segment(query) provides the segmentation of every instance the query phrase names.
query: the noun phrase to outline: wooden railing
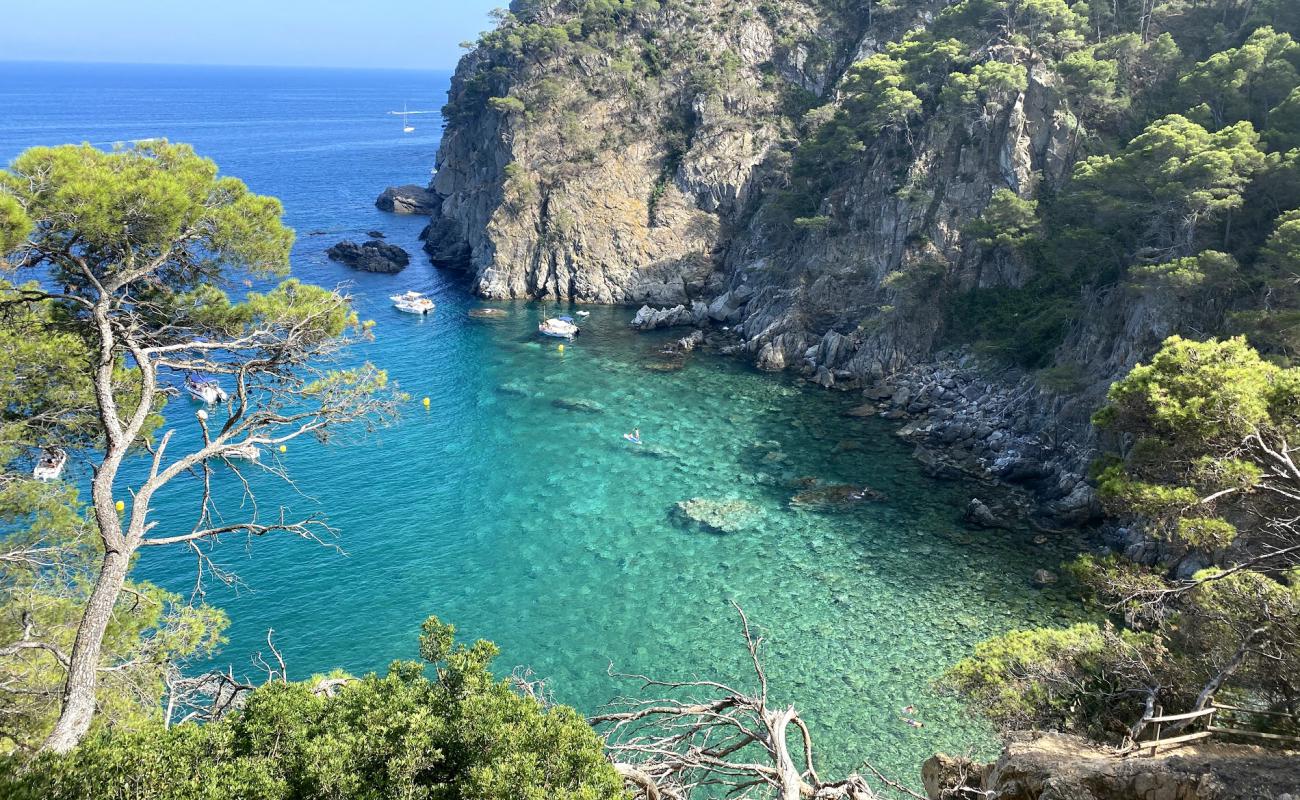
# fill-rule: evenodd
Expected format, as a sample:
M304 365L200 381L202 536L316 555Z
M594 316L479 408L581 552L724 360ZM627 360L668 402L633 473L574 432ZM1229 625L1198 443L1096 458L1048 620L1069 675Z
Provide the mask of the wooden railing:
M1300 736L1260 732L1244 728L1215 724L1215 714L1222 712L1232 716L1240 714L1287 719L1299 729L1300 723L1295 714L1259 710L1211 702L1205 709L1166 716L1158 706L1150 715L1142 717L1143 728L1154 726L1152 739L1132 743L1121 751L1119 755L1128 755L1149 750L1152 756L1161 747L1182 744L1217 736L1243 737L1272 742L1300 745ZM1185 722L1190 720L1205 721L1203 730L1162 738L1163 727L1168 723Z

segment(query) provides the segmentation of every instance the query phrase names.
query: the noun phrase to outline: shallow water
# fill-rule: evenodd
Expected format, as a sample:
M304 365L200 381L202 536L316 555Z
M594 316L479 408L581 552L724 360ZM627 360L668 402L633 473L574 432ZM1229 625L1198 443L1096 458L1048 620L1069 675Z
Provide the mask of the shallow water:
M405 138L381 111L445 89L444 74L205 70L182 80L149 67L127 73L24 66L20 81L0 67L0 158L31 144L162 135L191 141L258 190L283 197L289 222L299 230L294 272L309 281L350 284L363 316L377 320L377 338L362 354L385 367L411 397L400 423L363 442L328 447L295 442L282 458L308 500L269 480L259 481L260 503L327 510L342 552L291 539L225 542L213 556L243 579L236 589L210 584L208 598L231 614L228 644L218 660L245 671L271 628L295 679L336 666L355 671L382 669L394 658L414 658L419 621L431 613L457 624L465 637L488 637L502 646L501 671L524 663L546 678L557 698L589 712L627 686L607 676L606 668L671 677L702 675L740 682L750 679L733 601L763 630L773 693L804 711L830 769L849 769L864 758L906 777L934 750L988 752L993 743L989 727L930 684L979 640L1010 628L1071 618L1081 612L1062 594L1030 588L1032 570L1057 563L1064 554L1033 545L1030 534L966 530L958 520L973 487L926 478L885 421L842 416L858 399L754 371L734 361L697 354L675 373L648 370L663 336L631 333L627 309L593 309L580 338L564 347L535 333L542 308L508 304L504 320L471 320L465 312L478 305L456 276L434 270L418 253L419 220L381 214L368 205L385 184L424 180L437 139L433 123ZM412 266L397 277L357 273L323 259L324 247L377 226L415 255ZM676 503L694 497L744 500L754 510L748 528L723 536L676 524L670 512ZM806 479L871 486L885 496L842 513L800 510L789 503ZM190 591L194 559L178 551L146 554L138 573L178 591ZM439 309L425 320L389 309L386 296L409 287L431 292ZM188 507L178 492L164 502L159 519L186 529ZM190 437L192 407L176 402L168 416ZM926 727L908 727L896 711L910 703ZM31 107L40 87L53 117ZM621 436L635 427L643 434L640 448Z

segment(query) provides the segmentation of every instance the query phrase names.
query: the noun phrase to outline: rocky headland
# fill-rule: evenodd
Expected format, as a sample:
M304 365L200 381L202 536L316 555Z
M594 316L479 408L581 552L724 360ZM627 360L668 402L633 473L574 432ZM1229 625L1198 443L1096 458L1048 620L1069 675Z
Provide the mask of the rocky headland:
M840 107L855 64L931 21L944 3L920 1L892 11L829 13L816 2L739 0L733 3L669 5L649 21L613 30L605 43L519 56L492 37L462 60L452 86L423 240L435 264L469 271L476 293L489 298L541 298L640 307L632 324L645 330L670 325L725 327L738 338L729 349L770 370L796 370L827 388L864 392L883 414L906 420L904 430L938 469L960 468L1002 478L1032 493L1047 525L1075 525L1095 518L1098 506L1083 476L1097 444L1089 419L1109 384L1184 323L1177 308L1147 297L1096 288L1082 292L1089 308L1035 369L983 355L954 321L971 292L1018 291L1031 277L1029 265L1007 249L982 246L973 231L996 189L1006 189L1028 201L1057 190L1087 151L1056 74L1041 63L1028 65L1023 85L989 94L966 114L925 118L903 135L883 136L819 181L808 218L787 219L792 185L799 181L800 149ZM676 49L653 70L625 63L627 49L647 59L670 43ZM555 13L507 22L522 32L565 19Z

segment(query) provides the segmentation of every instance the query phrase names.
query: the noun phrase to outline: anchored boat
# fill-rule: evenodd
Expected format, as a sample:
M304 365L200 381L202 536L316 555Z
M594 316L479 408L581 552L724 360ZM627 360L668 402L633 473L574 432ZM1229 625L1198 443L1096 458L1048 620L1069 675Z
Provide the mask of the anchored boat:
M571 340L580 334L580 330L571 317L563 316L564 317L549 318L540 324L538 330L544 335Z
M227 392L223 389L215 378L197 373L191 373L186 376L185 383L186 391L195 399L209 405L226 402L228 398Z
M421 293L413 291L408 291L402 294L390 296L395 308L401 312L424 315L433 311L436 307L433 301L427 298Z
M36 480L49 481L58 479L68 460L68 454L61 448L47 448L43 453L33 470L33 476Z

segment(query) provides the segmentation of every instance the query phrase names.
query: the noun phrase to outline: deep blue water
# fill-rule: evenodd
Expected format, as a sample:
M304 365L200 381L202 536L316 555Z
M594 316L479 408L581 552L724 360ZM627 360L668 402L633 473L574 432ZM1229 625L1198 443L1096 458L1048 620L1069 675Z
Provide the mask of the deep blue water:
M229 642L216 661L247 672L270 627L295 679L335 667L365 672L414 655L419 622L432 612L502 646L501 669L530 664L560 699L589 711L625 687L605 674L610 662L621 671L745 679L745 659L730 601L739 602L765 631L775 692L804 709L832 767L849 768L864 758L909 777L932 751L988 750L990 729L930 683L976 641L1012 627L1069 619L1079 613L1065 597L1030 589L1030 573L1062 556L1031 543L1029 533L968 532L958 518L972 487L927 479L884 421L842 416L858 400L753 371L732 361L700 355L676 372L654 371L656 339L630 333L626 309L594 309L581 338L562 351L534 334L540 308L510 304L504 321L471 320L465 312L478 305L456 277L430 267L415 241L423 221L379 213L372 200L385 185L427 181L440 133L436 116L413 117L417 132L404 135L389 109L440 107L450 77L445 73L0 64L0 162L32 145L87 141L101 145L156 136L187 142L257 191L280 196L297 235L293 273L306 281L349 287L363 316L377 321L376 340L357 355L381 364L413 398L400 423L368 439L327 447L295 442L281 458L302 491L298 495L269 479L258 481L259 504L328 512L340 551L288 539L224 542L211 556L242 579L235 588L209 582L207 599L230 612ZM358 273L324 259L326 246L377 227L414 254L412 266L396 277ZM743 501L749 509L749 527L724 537L682 527L671 519L674 503L696 497ZM807 479L873 485L886 499L839 515L802 509L788 502ZM194 558L180 550L145 555L137 574L188 595L194 580ZM428 320L405 317L388 308L387 295L410 288L431 293L439 308ZM189 529L188 492L164 497L158 516L164 528ZM194 435L193 407L178 401L168 412L181 440ZM896 709L912 703L925 728L903 725ZM639 426L647 444L636 449L620 435Z

